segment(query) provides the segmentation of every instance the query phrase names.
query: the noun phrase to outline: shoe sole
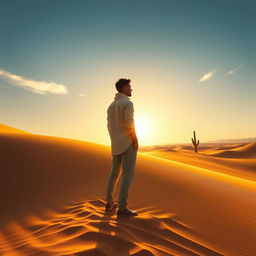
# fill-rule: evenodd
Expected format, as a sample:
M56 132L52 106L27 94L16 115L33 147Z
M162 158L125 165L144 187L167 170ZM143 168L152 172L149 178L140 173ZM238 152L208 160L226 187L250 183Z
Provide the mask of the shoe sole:
M111 212L117 209L117 206L114 207L109 209L105 209L105 212Z
M117 213L117 216L120 217L127 217L134 216L138 216L137 212L136 214L123 214Z

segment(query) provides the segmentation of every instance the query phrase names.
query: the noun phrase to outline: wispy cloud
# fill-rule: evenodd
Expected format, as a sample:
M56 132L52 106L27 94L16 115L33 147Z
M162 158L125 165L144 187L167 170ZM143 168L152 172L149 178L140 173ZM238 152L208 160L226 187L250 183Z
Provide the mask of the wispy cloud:
M202 76L199 80L199 82L207 81L207 80L211 79L216 71L216 69L214 69L210 71Z
M78 96L80 97L84 97L86 95L82 93L79 93Z
M18 75L13 74L2 69L0 69L0 76L12 84L20 87L27 90L40 94L52 93L57 94L67 94L68 92L67 88L64 85L56 83L52 81L39 81L26 78L23 77Z
M225 76L229 76L235 74L235 72L242 68L242 67L246 65L245 61L244 63L242 63L236 67L226 73Z

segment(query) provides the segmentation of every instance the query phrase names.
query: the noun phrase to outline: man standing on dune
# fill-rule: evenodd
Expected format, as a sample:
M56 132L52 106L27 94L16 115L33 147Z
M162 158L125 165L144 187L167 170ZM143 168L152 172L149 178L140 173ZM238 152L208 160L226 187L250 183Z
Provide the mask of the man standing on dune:
M109 175L106 190L106 205L105 212L110 212L118 207L117 216L133 216L138 215L136 211L133 211L127 208L128 192L135 170L138 147L138 141L135 130L134 121L134 112L133 103L130 101L131 91L130 79L120 79L116 82L115 86L118 92L115 95L114 101L109 106L107 112L107 126L111 140L112 165L112 169ZM113 201L113 195L117 183L121 174L121 165L122 167L122 174L121 185L119 193L119 199L118 204Z

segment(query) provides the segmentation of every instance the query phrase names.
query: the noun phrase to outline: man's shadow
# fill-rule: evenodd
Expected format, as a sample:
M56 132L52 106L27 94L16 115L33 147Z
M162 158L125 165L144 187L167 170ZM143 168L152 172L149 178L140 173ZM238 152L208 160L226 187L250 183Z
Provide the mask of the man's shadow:
M76 256L102 256L108 255L115 256L119 255L126 256L130 256L129 251L136 246L131 239L127 239L128 237L124 227L122 224L125 222L125 219L130 217L117 217L115 209L114 211L106 213L107 212L102 212L102 216L99 223L95 223L94 227L98 229L98 233L96 237L96 243L95 248L87 250L82 252L76 253Z

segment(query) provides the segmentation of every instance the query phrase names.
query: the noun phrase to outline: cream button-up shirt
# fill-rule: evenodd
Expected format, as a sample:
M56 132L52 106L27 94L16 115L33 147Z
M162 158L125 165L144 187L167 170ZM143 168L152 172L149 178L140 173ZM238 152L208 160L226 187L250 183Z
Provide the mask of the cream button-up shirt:
M108 130L111 140L111 151L112 155L118 155L124 152L133 142L131 135L129 133L129 129L134 127L134 111L133 104L128 96L122 93L117 92L115 95L114 101L110 104L107 110L107 126Z

